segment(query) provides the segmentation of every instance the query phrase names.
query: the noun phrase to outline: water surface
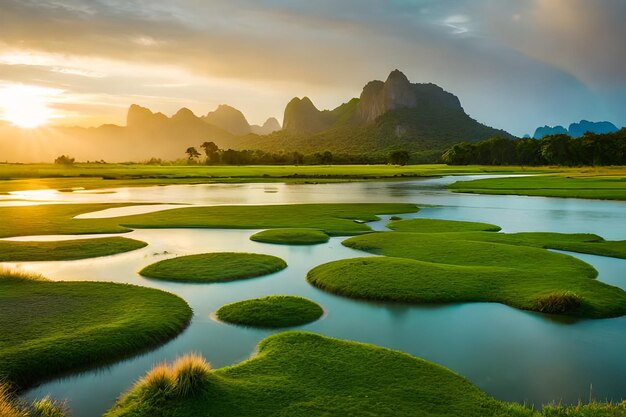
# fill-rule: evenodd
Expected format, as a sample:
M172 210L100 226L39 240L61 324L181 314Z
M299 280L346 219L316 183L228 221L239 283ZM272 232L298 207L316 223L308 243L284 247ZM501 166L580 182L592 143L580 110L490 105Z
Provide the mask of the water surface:
M53 398L67 398L75 417L93 417L108 409L119 395L154 364L191 351L200 352L216 367L232 364L249 357L258 341L277 331L243 328L213 321L208 316L223 304L243 299L274 294L300 295L318 302L328 313L323 319L298 328L335 337L366 342L401 350L443 365L468 378L479 387L499 399L538 404L554 401L573 402L588 398L592 385L594 398L619 400L626 397L626 359L626 318L595 320L564 320L518 310L498 304L480 303L421 307L351 300L325 293L307 284L304 278L308 270L319 264L342 258L370 255L341 246L341 238L332 238L328 243L314 246L280 246L249 241L252 230L219 230L176 229L172 230L137 230L123 236L146 241L150 246L133 252L89 260L13 264L9 265L39 272L54 280L85 280L121 282L158 288L181 295L194 309L194 317L190 327L175 339L151 352L95 370L51 381L25 393L28 399L50 394ZM446 177L416 181L305 185L261 184L211 185L123 188L107 194L65 193L58 202L118 202L210 204L271 204L325 202L408 202L437 205L403 217L425 217L490 222L502 226L505 231L595 232L608 239L626 239L626 202L529 197L452 194L441 188L460 177ZM156 281L140 277L137 272L146 265L168 257L214 251L244 251L276 255L288 262L288 268L270 276L223 284L191 284ZM598 268L601 280L626 289L626 261L588 255L574 255ZM384 229L384 220L371 225L375 229ZM123 210L99 215L124 215Z

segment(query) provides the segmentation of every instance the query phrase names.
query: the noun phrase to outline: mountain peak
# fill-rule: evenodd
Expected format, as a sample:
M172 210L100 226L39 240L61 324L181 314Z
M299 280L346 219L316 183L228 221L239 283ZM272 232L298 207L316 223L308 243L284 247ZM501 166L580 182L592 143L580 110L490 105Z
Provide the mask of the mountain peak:
M404 73L397 69L394 69L396 70L391 71L386 81L386 83L394 82L395 83L410 84L410 83L408 79Z
M233 107L226 104L220 104L215 111L209 113L203 117L204 121L215 126L219 127L236 136L244 135L251 132L249 123L241 111Z
M317 109L311 100L306 96L301 99L295 96L287 105L284 113L283 130L301 133L314 133L323 130L329 126L324 113Z
M189 109L185 107L184 107L177 111L177 113L171 118L174 119L187 119L196 118L195 114Z

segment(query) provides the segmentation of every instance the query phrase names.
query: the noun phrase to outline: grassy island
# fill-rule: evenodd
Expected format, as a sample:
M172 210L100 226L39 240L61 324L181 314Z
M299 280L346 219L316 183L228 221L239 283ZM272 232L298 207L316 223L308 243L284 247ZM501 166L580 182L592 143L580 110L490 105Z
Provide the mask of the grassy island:
M247 253L220 252L183 256L165 260L149 265L140 271L140 275L150 278L169 281L207 283L224 282L250 278L266 275L279 271L287 267L286 263L280 258L268 255Z
M178 394L177 381L183 379L185 372L180 372L180 366L169 367L166 372L156 369L150 373L119 401L105 416L110 417L132 416L137 417L160 415L165 409L170 417L195 416L265 416L274 415L297 416L350 415L405 416L457 416L478 417L514 415L525 416L530 413L520 407L500 402L483 393L464 378L444 368L403 353L370 345L333 339L310 333L290 331L271 336L260 342L257 354L251 359L230 367L210 371L195 357L199 376L202 381L191 395ZM507 414L519 409L523 414ZM169 381L162 384L156 384L161 379Z
M0 241L0 262L54 261L63 260L74 260L113 255L136 250L147 246L147 243L137 240L119 237L109 237L105 238L83 239L60 241Z
M216 317L225 322L252 327L273 328L293 327L311 322L320 318L323 314L323 310L317 303L301 297L276 295L260 298L241 301L225 305L220 308L216 311Z
M329 235L354 235L371 231L365 222L379 220L376 214L415 213L419 209L413 204L379 203L364 204L307 204L289 205L188 207L164 210L159 212L99 219L75 219L76 215L129 205L124 204L47 204L34 206L0 207L0 218L9 218L13 221L0 223L0 237L65 234L112 233L124 233L136 228L214 228L247 229L306 228L322 231Z
M444 220L421 218L413 218L415 219L396 220L390 222L385 226L395 231L408 232L431 233L460 232L483 231L489 231L496 232L501 230L500 226L485 223L458 221Z
M192 316L192 311L184 300L174 295L158 290L128 285L90 282L51 282L38 277L0 271L0 375L0 379L8 381L17 388L24 388L58 375L115 360L155 346L175 336L186 327Z
M266 243L292 245L313 245L327 242L329 240L329 236L325 233L319 230L302 228L287 228L283 229L271 229L259 232L250 237L251 240Z
M343 242L345 246L385 256L339 260L318 266L309 272L307 278L310 283L326 291L353 298L412 303L499 302L521 309L593 318L614 317L626 314L626 291L600 282L595 279L597 272L589 265L573 257L533 247L474 240L469 240L466 233L428 233L382 232L353 237ZM494 233L481 233L487 236L500 236Z

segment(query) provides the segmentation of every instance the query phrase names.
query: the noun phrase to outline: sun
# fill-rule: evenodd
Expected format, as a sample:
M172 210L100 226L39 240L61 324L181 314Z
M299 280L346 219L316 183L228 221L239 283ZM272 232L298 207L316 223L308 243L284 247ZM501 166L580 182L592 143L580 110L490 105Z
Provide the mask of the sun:
M31 129L39 127L47 123L52 119L57 117L54 112L49 106L52 96L56 90L41 87L25 85L8 85L0 88L0 117L18 127L22 128Z

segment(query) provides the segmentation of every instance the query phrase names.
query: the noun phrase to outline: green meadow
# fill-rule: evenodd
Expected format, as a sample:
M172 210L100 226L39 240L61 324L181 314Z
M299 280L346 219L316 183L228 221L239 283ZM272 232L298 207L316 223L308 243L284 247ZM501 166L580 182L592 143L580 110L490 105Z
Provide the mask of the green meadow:
M252 327L271 328L278 328L291 327L305 324L317 320L322 316L323 310L319 305L312 301L301 297L282 295L276 295L260 298L240 301L225 305L219 308L215 313L216 317L222 321L234 324Z
M177 296L165 292L147 288L120 284L88 282L52 282L39 277L0 271L0 375L0 379L22 389L56 376L120 359L158 345L180 333L190 321L192 312L186 302Z
M560 168L543 167L530 169L510 166L450 166L439 164L402 166L390 165L315 165L299 166L277 165L253 166L161 165L129 164L76 164L69 166L54 164L0 164L0 192L46 189L70 190L78 187L92 189L133 186L212 183L269 182L286 182L290 183L365 180L373 180L428 177L445 175L561 172Z
M592 174L588 176L584 174L579 175L539 176L480 179L469 181L460 181L453 184L448 188L452 191L468 193L489 194L518 195L573 198L619 200L626 200L626 177L622 171L619 175L596 176Z
M268 255L248 253L236 253L222 252L220 253L210 253L184 256L163 260L147 266L140 271L140 275L154 279L170 281L198 283L225 282L262 276L277 272L287 267L286 263L280 258Z

